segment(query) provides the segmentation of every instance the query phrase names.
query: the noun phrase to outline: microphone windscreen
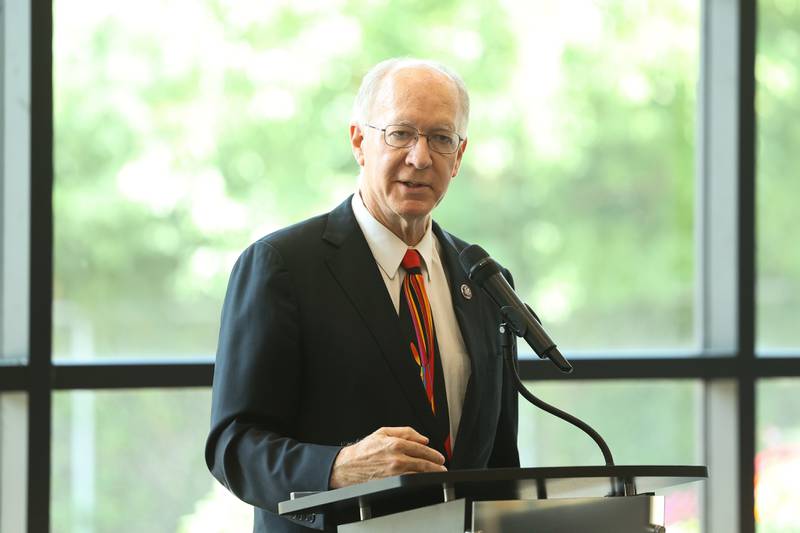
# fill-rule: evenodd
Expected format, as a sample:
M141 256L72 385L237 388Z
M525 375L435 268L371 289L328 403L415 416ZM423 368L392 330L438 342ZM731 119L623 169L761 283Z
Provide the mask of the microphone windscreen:
M463 249L459 256L459 261L465 272L469 275L472 268L482 260L489 257L489 255L483 248L478 245L472 244Z
M484 249L477 245L470 245L463 250L459 256L459 261L467 276L472 280L482 284L490 276L500 271L500 267L488 254Z

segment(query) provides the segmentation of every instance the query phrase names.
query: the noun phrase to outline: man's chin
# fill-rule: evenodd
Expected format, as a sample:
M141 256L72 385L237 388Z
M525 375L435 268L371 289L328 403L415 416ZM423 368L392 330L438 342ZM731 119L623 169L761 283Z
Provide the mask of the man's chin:
M429 216L435 206L435 203L430 201L403 201L398 207L395 212L404 219L408 221L423 219Z

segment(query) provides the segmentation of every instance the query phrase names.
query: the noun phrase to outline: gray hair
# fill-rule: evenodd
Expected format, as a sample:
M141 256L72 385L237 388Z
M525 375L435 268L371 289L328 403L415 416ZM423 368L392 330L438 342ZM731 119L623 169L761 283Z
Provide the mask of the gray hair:
M447 67L435 61L412 58L392 58L378 63L367 72L363 78L354 103L351 117L351 121L363 124L369 120L369 116L378 94L388 76L396 71L407 68L426 68L441 73L453 82L458 92L462 124L458 125L462 128L461 134L465 135L469 118L469 96L465 83L459 75Z

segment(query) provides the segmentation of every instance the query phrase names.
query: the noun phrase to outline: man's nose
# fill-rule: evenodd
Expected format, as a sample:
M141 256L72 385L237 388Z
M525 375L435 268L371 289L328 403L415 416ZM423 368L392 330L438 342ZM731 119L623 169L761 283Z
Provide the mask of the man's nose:
M416 143L409 150L406 160L407 163L412 165L418 169L423 169L431 166L432 160L427 137L420 135Z

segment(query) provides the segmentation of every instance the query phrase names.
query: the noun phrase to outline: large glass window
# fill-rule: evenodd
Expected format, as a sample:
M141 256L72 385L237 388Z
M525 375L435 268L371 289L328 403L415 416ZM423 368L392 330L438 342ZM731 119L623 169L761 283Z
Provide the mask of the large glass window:
M30 144L31 39L28 6L23 2L16 2L12 5L4 3L0 9L0 362L25 363L29 357L28 345L29 314L30 224Z
M695 99L699 45L699 5L695 2L603 2L515 3L507 10L512 58L501 61L506 70L487 74L482 67L464 67L473 91L475 110L463 170L440 209L440 218L468 239L479 242L514 274L520 294L541 316L557 343L570 349L693 347L693 216ZM482 43L497 42L491 34Z
M564 382L527 382L528 388L541 399L584 420L602 435L611 449L618 464L698 464L702 463L701 426L702 400L700 383L693 381L676 381L652 380L632 382L622 381L570 381ZM577 428L537 408L520 398L520 442L524 443L521 460L528 466L593 465L604 464L601 452L590 438Z
M800 477L800 419L796 416L800 411L800 379L771 379L761 381L757 388L757 432L756 479L755 493L756 501L756 517L759 533L786 533L800 529L800 517L796 511L800 506L800 496L797 490L797 481Z
M98 392L86 391L63 392L55 395L53 416L52 531L69 532L113 531L123 533L215 533L248 531L252 529L252 508L239 501L219 485L208 473L203 456L203 443L208 430L210 407L210 391L184 389L179 391L165 390Z
M747 57L747 23L725 0L575 0L549 3L518 0L470 0L434 6L420 0L363 3L357 0L272 1L144 0L135 4L94 0L54 0L53 72L55 145L54 241L30 245L54 251L53 369L39 347L37 364L0 383L12 391L27 387L38 403L39 434L47 414L41 401L65 374L71 386L85 386L63 359L209 356L214 352L221 303L231 265L245 245L272 230L332 208L354 190L357 170L346 139L350 108L360 75L379 60L400 54L438 59L462 73L473 95L469 143L462 170L434 217L447 229L484 247L514 273L517 287L568 355L588 350L630 357L636 368L624 376L652 375L648 354L672 355L699 348L695 299L708 297L695 280L694 210L706 217L708 205L694 206L696 145L708 148L712 127L696 140L697 112L711 107L696 100L699 58L743 66L742 90L750 74L730 39L741 39ZM253 514L210 477L202 460L202 443L208 428L209 391L135 389L113 392L74 391L54 393L51 488L31 479L32 503L50 495L51 531L246 532ZM787 234L799 220L793 201L800 195L796 161L800 35L800 8L792 0L758 0L757 253L757 304L757 340L760 353L799 355L800 256ZM535 394L590 421L608 440L619 464L701 464L704 432L719 439L720 425L702 420L701 377L722 375L749 389L751 365L739 365L751 347L730 345L738 359L723 367L714 357L701 357L695 379L531 382ZM28 166L9 170L10 142L28 138L29 104L27 87L19 99L5 94L2 118L5 130L0 222L3 309L0 356L27 364L28 216L20 207L49 205L49 194L26 198ZM767 380L758 385L756 509L759 533L784 533L799 528L791 512L800 505L786 479L796 479L796 380ZM522 405L519 443L524 466L599 464L602 456L587 437L564 423ZM25 463L15 451L23 448L24 394L3 392L0 396L0 531L23 532ZM701 483L668 492L667 521L671 533L698 533L702 526ZM735 531L736 503L752 493L747 475L728 493L709 482L708 528L714 533ZM17 39L25 44L47 38L46 16L4 20L3 46L16 29L39 28L40 34ZM746 414L753 399L736 392L723 400L731 421L723 436L736 438L737 402ZM735 451L710 449L706 452L737 477ZM703 80L707 95L733 79L721 68ZM9 58L26 56L1 49L7 91ZM90 383L110 368L95 360ZM30 2L10 2L0 19ZM46 124L39 124L39 143L49 143ZM715 31L741 24L742 36ZM683 363L664 366L685 376ZM736 154L717 155L735 167ZM726 276L738 267L719 263Z
M800 346L800 259L800 248L793 240L791 230L800 224L800 210L796 207L800 194L800 155L796 147L800 144L800 66L800 7L797 2L784 0L760 0L759 5L759 32L756 69L757 81L757 183L758 213L757 228L758 272L757 289L758 343L764 351L782 351Z
M247 243L269 231L333 207L354 189L357 170L346 138L349 111L360 75L373 63L395 54L437 58L461 71L473 95L473 113L465 164L436 217L455 233L484 247L515 273L520 291L548 324L561 345L572 348L657 348L693 345L693 191L695 99L699 43L699 5L696 1L555 3L469 1L430 8L427 2L384 2L360 10L357 2L282 3L278 2L147 1L134 4L93 0L56 0L55 5L55 356L78 358L213 353L221 299L234 258Z
M702 421L702 387L699 382L654 380L636 382L616 381L582 382L527 382L527 387L539 398L579 418L594 428L606 441L617 465L677 464L703 464L701 427ZM591 438L575 427L531 405L520 398L519 439L522 466L536 467L545 466L604 465L602 453ZM667 526L670 532L685 533L701 531L700 495L703 487L697 483L675 487L666 493Z
M24 533L26 526L27 493L24 489L27 485L27 470L28 444L27 440L28 426L28 399L25 393L1 393L0 398L0 531L10 533Z

